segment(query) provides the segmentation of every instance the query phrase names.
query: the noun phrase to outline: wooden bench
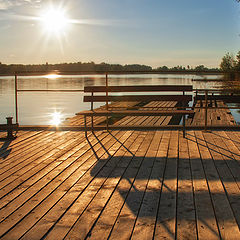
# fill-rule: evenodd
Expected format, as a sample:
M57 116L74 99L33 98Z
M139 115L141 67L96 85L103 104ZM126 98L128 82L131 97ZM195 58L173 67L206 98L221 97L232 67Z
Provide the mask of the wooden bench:
M109 129L108 121L108 117L127 116L174 116L178 115L183 116L183 134L185 137L185 116L195 112L191 110L184 110L188 105L189 101L192 101L192 95L185 95L185 92L192 92L192 86L188 85L150 85L144 85L140 86L97 86L85 87L84 90L85 93L91 93L91 95L84 96L84 102L91 102L91 110L85 111L78 113L78 115L84 115L85 133L87 132L87 122L86 118L91 117L92 119L91 128L93 132L93 116L106 116L107 119L106 124L106 128ZM158 101L177 101L181 103L182 110L148 110L131 110L133 109L120 110L115 108L110 110L109 107L109 102L132 102L135 101L143 102ZM177 92L181 94L157 95L136 95L142 92ZM106 110L94 110L94 102L106 102ZM125 93L127 92L137 94L135 95L109 95L109 93ZM96 93L106 93L103 95L93 95Z

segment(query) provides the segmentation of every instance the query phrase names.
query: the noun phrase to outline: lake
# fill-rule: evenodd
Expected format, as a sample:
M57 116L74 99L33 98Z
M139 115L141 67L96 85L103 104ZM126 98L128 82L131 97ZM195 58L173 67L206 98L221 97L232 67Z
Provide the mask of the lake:
M89 103L83 103L83 92L18 92L18 105L19 123L22 125L46 125L56 123L56 121L62 121L69 117L75 116L75 113L91 108ZM192 79L206 79L213 80L221 77L218 75L187 75L165 74L140 74L138 75L109 75L109 85L193 85L194 89L214 88L219 86L220 82L211 81L207 82L201 81L192 81ZM61 76L48 75L44 76L18 76L18 89L37 89L48 90L53 89L70 90L82 90L84 86L105 85L105 75L65 75ZM0 77L0 123L6 123L6 117L11 116L15 117L15 106L14 83L14 76ZM95 106L101 106L96 104Z

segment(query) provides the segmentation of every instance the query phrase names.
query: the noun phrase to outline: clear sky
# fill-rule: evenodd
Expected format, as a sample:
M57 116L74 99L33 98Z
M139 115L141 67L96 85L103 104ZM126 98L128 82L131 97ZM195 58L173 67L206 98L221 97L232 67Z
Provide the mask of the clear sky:
M64 0L51 1L47 0L0 0L0 62L9 64L10 63L41 63L86 62L93 61L97 63L101 62L127 64L137 63L149 65L155 67L165 65L169 66L182 65L188 65L194 66L203 64L209 67L218 67L222 57L227 51L236 54L240 49L240 4L233 0Z

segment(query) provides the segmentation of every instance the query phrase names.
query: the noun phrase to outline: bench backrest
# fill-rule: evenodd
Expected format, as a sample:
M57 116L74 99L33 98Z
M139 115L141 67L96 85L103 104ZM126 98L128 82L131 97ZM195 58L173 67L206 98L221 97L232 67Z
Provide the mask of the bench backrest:
M192 92L193 89L191 85L142 85L138 86L108 86L110 87L102 86L90 86L84 87L84 92L92 94L84 97L84 102L91 102L92 104L95 102L116 102L114 101L123 102L146 101L177 101L186 103L192 100L192 95L185 95L185 92ZM142 95L108 95L108 93L113 93L119 92L123 93L132 92L138 93L136 92L176 92L183 93L180 95ZM94 95L94 93L107 93L103 95ZM90 107L93 108L93 105Z
M84 87L84 92L92 92L90 93L99 92L157 92L155 91L160 92L192 92L193 89L191 85L146 85L140 85L138 86L108 86L110 87L102 86L92 86Z

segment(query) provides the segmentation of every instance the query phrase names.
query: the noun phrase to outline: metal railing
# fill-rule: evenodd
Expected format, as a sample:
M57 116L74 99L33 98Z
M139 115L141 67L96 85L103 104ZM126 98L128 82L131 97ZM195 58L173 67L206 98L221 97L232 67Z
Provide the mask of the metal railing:
M209 94L212 94L221 92L221 90L217 89L193 89L193 94L195 93L196 98L198 95L199 97L199 93L203 93L205 97L204 100L205 104L201 107L194 106L190 107L191 106L184 107L184 109L196 109L200 108L201 109L205 109L204 129L208 129L207 119L208 121L208 113L209 109L239 109L239 107L220 107L222 106L214 107L209 107L208 104ZM17 73L15 73L15 114L16 124L19 125L18 110L18 93L21 92L82 92L85 90L81 89L68 89L64 90L60 89L18 89L18 76L26 76L25 74ZM106 90L108 87L108 75L111 74L129 74L124 72L118 73L108 72L110 73L96 72L74 72L74 74L85 75L89 75L93 74L102 75L104 74L105 76ZM60 74L64 75L68 74L72 74L72 72L57 72ZM28 76L35 75L36 75L36 72L32 73L30 72L29 71ZM109 106L107 100L106 103L106 107L108 110ZM142 72L132 72L132 74L139 74ZM44 73L45 75L50 74L52 74L52 72L48 73ZM167 108L171 109L172 108L177 108L175 107L167 107ZM108 91L106 91L106 96L108 96ZM145 107L140 107L143 108L148 108L147 106ZM179 109L182 107L178 107Z
M15 86L15 116L16 124L19 124L18 113L18 92L82 92L85 90L81 89L68 89L64 90L60 89L18 89L18 75L19 74L15 73L15 80L14 78Z

